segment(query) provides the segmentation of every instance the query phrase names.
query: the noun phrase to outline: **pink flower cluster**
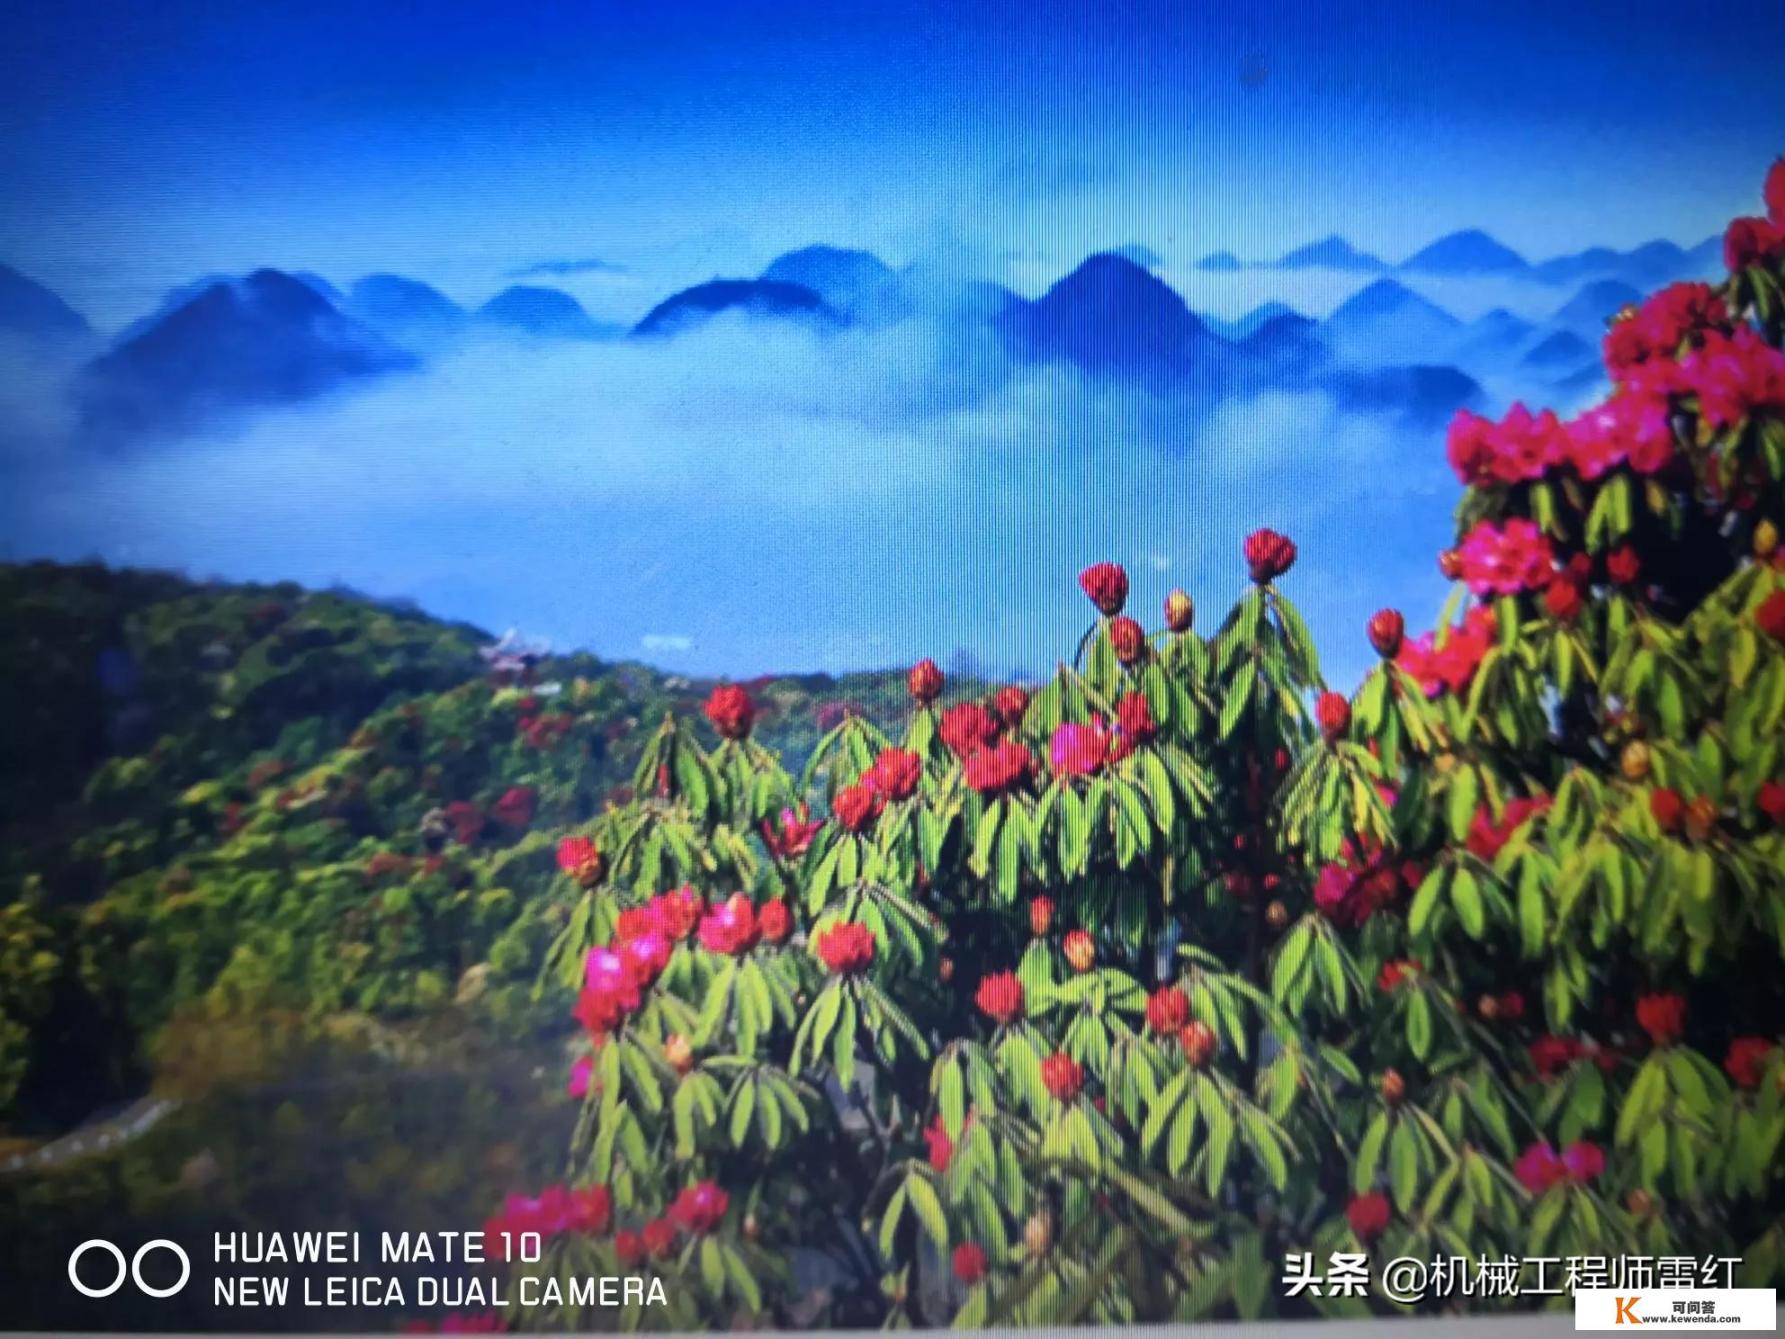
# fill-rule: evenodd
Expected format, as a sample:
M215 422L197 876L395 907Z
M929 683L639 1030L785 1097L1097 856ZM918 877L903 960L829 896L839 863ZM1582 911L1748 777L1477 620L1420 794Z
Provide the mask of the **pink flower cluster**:
M1463 539L1457 550L1462 579L1476 595L1509 595L1546 586L1554 572L1554 553L1548 539L1534 522L1515 517L1498 526L1487 520L1479 521Z
M1482 659L1493 644L1497 634L1497 623L1493 610L1486 606L1477 606L1467 611L1461 624L1404 641L1396 660L1397 665L1416 680L1428 697L1436 697L1444 691L1459 693L1466 689Z
M1466 840L1467 848L1481 859L1492 861L1518 828L1548 810L1552 801L1547 794L1534 797L1517 797L1506 801L1500 821L1495 822L1490 809L1485 804L1479 808L1471 824Z
M1158 728L1145 693L1130 690L1117 701L1114 727L1100 717L1088 723L1063 723L1056 728L1050 740L1050 761L1056 774L1079 777L1094 775L1105 766L1119 762L1156 737Z
M511 1195L504 1201L501 1211L484 1225L484 1246L491 1259L507 1260L517 1250L522 1233L535 1233L545 1240L564 1234L600 1235L607 1232L612 1222L612 1198L608 1187L602 1184L576 1190L555 1184L545 1188L536 1196Z
M1567 1180L1581 1185L1590 1182L1603 1173L1605 1166L1604 1152L1596 1145L1588 1141L1576 1141L1568 1146L1559 1156L1549 1142L1535 1143L1527 1147L1514 1165L1515 1175L1522 1185L1533 1194L1540 1194Z
M1316 876L1313 893L1316 908L1329 919L1341 925L1360 927L1374 914L1392 904L1406 890L1416 887L1424 878L1425 871L1414 862L1401 860L1375 842L1366 842L1361 849L1348 842L1342 860L1323 866Z
M1603 340L1605 366L1615 380L1624 381L1633 370L1649 362L1674 359L1684 347L1711 331L1727 331L1731 317L1721 297L1708 285L1700 283L1675 283L1652 295L1633 313L1615 322Z
M705 901L690 887L659 894L646 905L620 912L612 945L593 947L585 960L585 983L572 1015L598 1040L640 1007L642 991L654 983L670 961L674 943L687 938L701 917Z

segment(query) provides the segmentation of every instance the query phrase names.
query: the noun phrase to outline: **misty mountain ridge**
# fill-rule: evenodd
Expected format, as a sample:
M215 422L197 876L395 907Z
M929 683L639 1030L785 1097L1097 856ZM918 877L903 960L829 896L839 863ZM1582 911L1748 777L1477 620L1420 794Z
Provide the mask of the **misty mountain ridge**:
M220 411L300 402L361 379L417 366L417 360L361 323L341 313L309 284L281 271L262 268L241 279L218 280L86 365L77 394L84 424L97 432L161 432L187 428Z

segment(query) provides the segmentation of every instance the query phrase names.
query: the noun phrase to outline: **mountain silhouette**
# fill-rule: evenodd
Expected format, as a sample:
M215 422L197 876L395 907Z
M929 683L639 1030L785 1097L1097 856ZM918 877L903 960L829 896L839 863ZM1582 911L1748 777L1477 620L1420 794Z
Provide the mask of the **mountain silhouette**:
M303 281L277 270L261 269L241 279L218 280L89 363L79 393L84 422L92 429L124 433L180 429L232 408L295 403L366 377L415 366L415 360L367 327L337 311L329 301Z
M481 323L544 339L600 339L623 333L616 327L596 322L572 295L555 288L526 285L513 285L501 291L476 310L475 317Z
M1369 272L1383 272L1389 268L1385 262L1375 255L1356 249L1345 239L1335 234L1289 251L1277 260L1276 267L1284 269L1321 268Z
M1558 330L1548 335L1523 355L1519 362L1520 366L1542 373L1559 374L1576 371L1588 364L1597 364L1596 348L1570 330Z
M1221 349L1226 343L1208 331L1174 290L1133 261L1109 252L1090 256L1037 300L1010 308L1001 322L1012 350L1020 357L1041 361L1066 361L1092 372L1173 376L1190 370L1204 354Z
M1528 272L1530 267L1524 258L1479 229L1467 229L1440 238L1410 256L1397 267L1400 271L1440 275L1514 275Z
M1414 365L1351 370L1329 376L1323 383L1343 409L1361 412L1393 414L1409 425L1430 428L1447 422L1459 408L1477 406L1483 399L1482 387L1472 377L1452 366Z
M1375 366L1428 361L1451 346L1461 325L1457 318L1395 280L1385 278L1374 281L1339 305L1320 325L1320 336L1342 357L1353 363Z
M1502 307L1493 309L1465 325L1456 335L1449 349L1448 357L1463 365L1483 368L1500 369L1512 364L1521 349L1529 343L1536 329L1532 323Z
M1196 262L1195 268L1205 271L1220 272L1229 272L1241 270L1243 265L1239 258L1230 251L1222 250L1205 255Z
M1281 301L1271 300L1263 303L1231 321L1224 321L1204 315L1200 318L1209 329L1230 340L1243 340L1276 317L1291 316L1307 319L1293 308Z
M665 336L675 334L722 312L737 311L754 317L793 318L822 327L837 327L846 321L817 291L802 284L770 279L738 280L717 279L680 291L651 309L633 329L634 336Z
M871 252L819 244L784 253L776 258L759 276L760 281L797 285L818 294L827 304L841 312L852 313L886 290L895 280L894 271Z
M60 340L77 339L90 333L88 322L50 289L7 266L0 265L0 331L14 332L42 340Z
M379 273L365 276L354 283L343 308L347 313L400 344L408 343L416 336L431 337L456 331L467 317L464 309L433 287L423 282L395 274Z

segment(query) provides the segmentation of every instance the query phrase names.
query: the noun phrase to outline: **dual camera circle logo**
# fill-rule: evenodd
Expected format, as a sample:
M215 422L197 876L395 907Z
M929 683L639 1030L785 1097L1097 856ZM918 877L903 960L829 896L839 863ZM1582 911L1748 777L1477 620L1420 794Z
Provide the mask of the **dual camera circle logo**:
M77 1291L89 1298L106 1298L117 1292L128 1277L140 1292L149 1297L160 1299L175 1295L183 1289L189 1280L191 1269L190 1259L182 1247L167 1239L155 1239L145 1242L127 1262L123 1251L115 1244L107 1240L94 1238L81 1243L69 1257L67 1269L70 1282ZM142 1261L155 1249L164 1249L173 1253L179 1260L180 1272L177 1281L166 1287L154 1287L143 1278ZM83 1256L91 1251L98 1251L112 1257L116 1265L117 1275L106 1287L91 1287L80 1278L79 1266Z

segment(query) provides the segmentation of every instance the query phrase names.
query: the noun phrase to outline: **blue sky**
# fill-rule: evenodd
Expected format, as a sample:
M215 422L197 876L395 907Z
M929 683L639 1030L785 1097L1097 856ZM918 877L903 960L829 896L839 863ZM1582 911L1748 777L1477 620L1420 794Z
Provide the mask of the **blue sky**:
M1333 232L1395 260L1445 232L1478 225L1532 257L1665 237L1689 246L1755 206L1761 173L1785 144L1785 6L1753 2L1014 5L656 5L26 0L0 23L0 261L45 281L110 332L192 277L268 265L317 271L342 285L370 270L405 272L477 302L532 262L599 258L613 268L561 281L599 315L630 320L674 288L718 274L753 274L777 253L820 240L1039 290L1093 249L1141 243L1198 308L1228 316L1264 297L1288 297L1318 316L1363 281L1349 274L1280 293L1267 271L1190 286L1194 258L1219 248L1262 257ZM1180 583L1213 615L1243 587L1240 538L1260 523L1290 531L1304 551L1292 584L1343 683L1369 660L1359 629L1377 605L1398 602L1423 627L1443 596L1431 555L1449 539L1456 487L1442 463L1441 433L1344 412L1316 394L1160 403L1054 369L1016 368L968 334L918 324L831 339L723 322L657 350L624 343L535 351L481 345L341 400L259 416L234 432L101 462L64 449L47 388L0 366L0 442L18 484L0 507L0 556L87 557L242 578L341 581L455 616L700 673L886 665L965 649L989 667L1045 670L1083 626L1075 571L1103 557L1130 565L1143 613ZM1440 295L1464 318L1503 302L1539 318L1567 296L1476 285Z
M733 5L226 3L176 0L130 5L31 1L11 7L0 52L1 255L116 324L143 295L193 274L270 262L348 278L369 268L400 268L477 296L513 265L555 256L603 256L641 273L641 287L741 268L810 239L869 246L897 260L948 245L982 262L1031 258L1042 274L1096 248L1138 240L1178 263L1217 247L1262 254L1336 230L1393 258L1454 227L1481 225L1533 255L1664 235L1688 244L1708 235L1742 201L1785 130L1785 84L1776 78L1785 9L1768 3L1463 4Z

